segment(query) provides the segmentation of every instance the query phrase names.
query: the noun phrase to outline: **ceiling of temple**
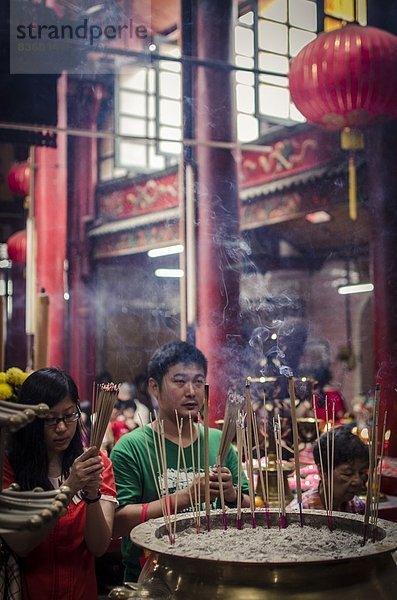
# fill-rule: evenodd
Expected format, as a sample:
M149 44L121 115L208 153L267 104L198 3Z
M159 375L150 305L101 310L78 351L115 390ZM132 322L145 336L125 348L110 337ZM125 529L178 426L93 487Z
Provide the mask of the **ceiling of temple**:
M320 270L326 261L331 259L358 260L363 263L362 270L368 273L369 255L369 220L367 208L363 207L359 208L357 221L351 221L348 214L348 203L329 206L327 210L331 218L328 222L315 224L311 223L302 215L290 220L252 230L246 233L250 247L254 265L262 272L282 269ZM250 270L249 260L245 267Z

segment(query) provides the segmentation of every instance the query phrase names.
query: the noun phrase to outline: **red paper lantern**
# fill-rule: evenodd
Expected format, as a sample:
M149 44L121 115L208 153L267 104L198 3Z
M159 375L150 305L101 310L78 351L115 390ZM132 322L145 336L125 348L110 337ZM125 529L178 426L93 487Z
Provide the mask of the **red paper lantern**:
M7 242L8 254L10 260L15 263L20 264L26 264L26 255L27 239L26 230L20 230L11 235Z
M30 166L28 162L24 162L22 163L16 163L10 170L8 174L8 185L10 189L13 193L18 194L25 196L29 195L30 181Z
M342 131L342 148L352 151L364 148L364 140L362 132L356 129L397 117L397 37L380 29L355 25L350 25L320 35L301 50L291 63L289 79L291 98L297 107L310 123L332 130ZM351 153L349 164L350 181L349 186L351 218L356 218L355 199L355 178L354 157Z

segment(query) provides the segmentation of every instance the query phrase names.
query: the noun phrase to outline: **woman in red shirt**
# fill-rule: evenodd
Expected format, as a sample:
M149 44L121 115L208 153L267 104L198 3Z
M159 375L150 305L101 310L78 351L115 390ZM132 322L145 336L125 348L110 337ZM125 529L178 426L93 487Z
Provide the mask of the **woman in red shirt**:
M94 447L83 450L80 423L80 411L77 387L69 375L57 368L45 368L32 373L25 381L20 390L19 401L24 404L36 404L43 401L51 410L45 419L38 419L11 435L8 442L3 478L3 488L16 481L22 490L31 490L37 486L49 491L65 484L71 488L73 497L64 516L45 525L37 531L26 531L3 535L4 539L20 558L23 592L23 600L42 598L50 600L97 600L97 594L94 557L104 554L110 542L113 524L114 510L117 504L113 470L109 459Z
M344 399L341 393L336 386L331 385L331 372L326 368L319 368L314 375L316 382L313 391L313 401L315 404L317 418L325 422L327 419L327 409L328 411L328 421L332 420L333 414L333 409L335 412L335 422L339 423L346 412L346 408Z

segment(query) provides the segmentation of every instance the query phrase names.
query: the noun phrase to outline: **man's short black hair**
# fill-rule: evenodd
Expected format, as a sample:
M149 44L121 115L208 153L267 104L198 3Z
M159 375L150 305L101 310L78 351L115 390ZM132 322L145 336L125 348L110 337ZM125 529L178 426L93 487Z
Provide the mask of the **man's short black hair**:
M171 367L178 363L191 364L196 364L203 368L204 374L206 377L208 364L206 358L202 352L195 346L187 342L178 340L167 343L156 350L149 362L148 367L148 377L153 379L161 386L162 379Z
M350 428L343 426L335 429L334 436L334 467L359 460L368 466L369 464L369 453L367 445L356 435L351 432ZM324 432L320 437L320 443L323 465L327 465L327 436ZM320 465L320 454L317 440L313 445L313 455L316 465ZM332 442L332 429L329 432L329 446L331 454Z

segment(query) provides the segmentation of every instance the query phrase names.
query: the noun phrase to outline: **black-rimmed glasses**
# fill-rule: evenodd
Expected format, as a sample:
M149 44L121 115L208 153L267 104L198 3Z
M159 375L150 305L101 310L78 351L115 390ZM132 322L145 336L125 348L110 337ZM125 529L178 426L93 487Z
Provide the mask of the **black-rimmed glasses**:
M48 417L44 419L44 423L46 427L57 427L60 422L63 422L66 426L70 425L80 419L81 413L80 409L76 409L78 410L67 414L62 417Z

